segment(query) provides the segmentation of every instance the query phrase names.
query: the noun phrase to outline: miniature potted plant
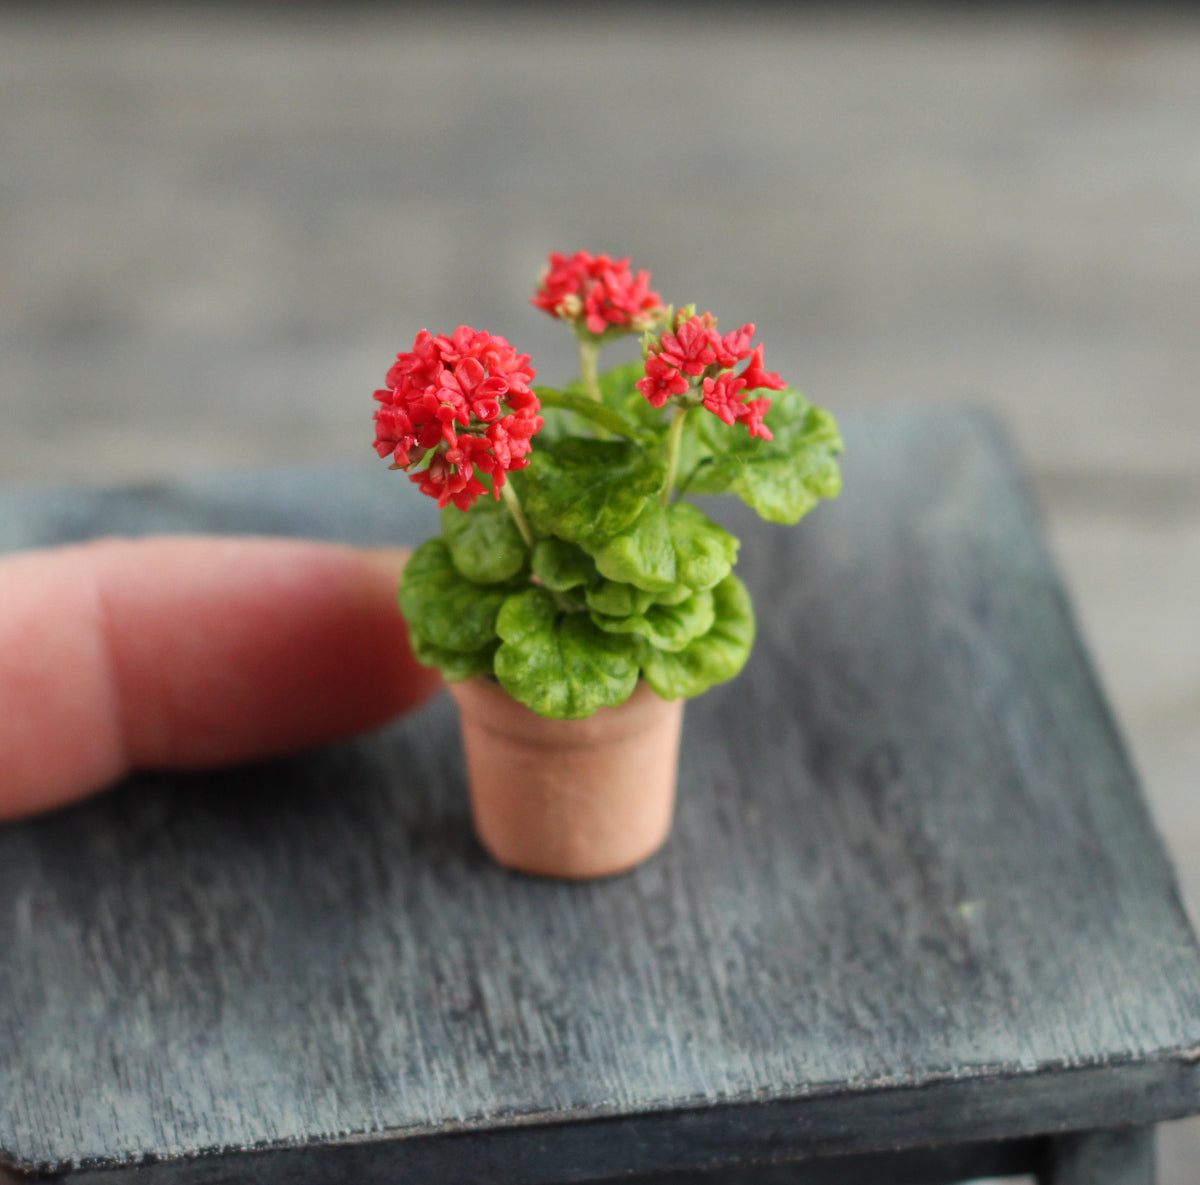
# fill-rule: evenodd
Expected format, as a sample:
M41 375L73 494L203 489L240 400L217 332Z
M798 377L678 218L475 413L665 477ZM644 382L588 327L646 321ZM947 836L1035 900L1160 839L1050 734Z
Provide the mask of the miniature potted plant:
M399 354L376 398L376 450L439 502L443 533L418 547L403 573L399 596L418 659L442 670L460 707L476 831L498 862L527 872L572 878L606 875L631 867L659 848L671 824L683 701L737 675L747 660L756 630L750 597L733 570L740 542L685 497L733 493L769 521L791 524L839 489L841 440L834 419L766 369L750 323L722 335L712 314L667 307L628 261L583 253L553 255L532 303L570 326L578 337L581 377L565 388L534 387L531 361L500 337L462 325L449 336L420 332L411 351ZM599 372L600 347L629 334L642 334L642 359Z

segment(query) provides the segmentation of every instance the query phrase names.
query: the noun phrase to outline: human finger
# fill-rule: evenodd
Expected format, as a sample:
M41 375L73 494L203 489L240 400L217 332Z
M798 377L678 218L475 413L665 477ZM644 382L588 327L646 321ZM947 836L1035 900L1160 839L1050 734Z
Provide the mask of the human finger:
M267 756L334 740L372 727L424 701L440 684L439 675L415 662L394 592L407 553L399 549L364 551L326 543L277 539L160 537L140 540L108 540L0 558L0 817L15 817L58 806L103 787L134 768L204 768Z

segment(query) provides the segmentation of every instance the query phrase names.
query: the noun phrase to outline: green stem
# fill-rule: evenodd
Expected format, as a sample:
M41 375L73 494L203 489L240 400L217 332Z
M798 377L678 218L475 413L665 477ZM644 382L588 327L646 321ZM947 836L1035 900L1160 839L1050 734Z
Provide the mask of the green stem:
M599 344L580 335L579 342L579 351L582 381L589 396L597 402L602 400L598 379L597 369L599 350Z
M506 483L502 488L501 495L518 528L521 535L529 549L533 550L535 541L531 528L520 504L518 496L510 483ZM561 593L555 590L547 590L551 593L557 608L563 612L571 612L573 607L570 601Z
M664 507L669 505L677 471L682 438L683 425L690 409L685 407L677 407L669 424L667 440L667 471L661 493L661 501Z
M520 504L518 496L510 483L506 482L501 491L502 497L517 526L520 533L528 548L532 551L534 544L534 536Z

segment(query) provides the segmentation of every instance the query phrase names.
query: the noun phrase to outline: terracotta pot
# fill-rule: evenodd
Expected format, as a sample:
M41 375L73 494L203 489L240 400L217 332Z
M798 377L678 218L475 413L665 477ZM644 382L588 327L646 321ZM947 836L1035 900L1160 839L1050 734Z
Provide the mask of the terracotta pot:
M500 864L523 872L562 878L592 878L623 872L650 856L666 839L672 820L683 701L665 702L643 683L626 703L581 720L545 719L510 697L494 681L479 679L450 685L460 710L475 828L482 843Z

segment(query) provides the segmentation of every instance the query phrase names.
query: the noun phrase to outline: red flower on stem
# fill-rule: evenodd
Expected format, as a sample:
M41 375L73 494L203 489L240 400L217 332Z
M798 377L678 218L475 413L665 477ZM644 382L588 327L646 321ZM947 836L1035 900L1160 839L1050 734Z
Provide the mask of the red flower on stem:
M698 314L684 309L674 318L673 331L664 332L651 347L646 359L646 376L636 385L654 407L660 408L672 397L684 395L698 386L704 407L729 425L741 420L752 435L769 440L773 438L763 419L772 404L767 396L746 400L745 395L761 389L782 390L786 385L779 375L763 368L763 345L751 346L755 326L751 323L723 336L718 332L715 318L709 313ZM733 369L743 362L749 363L740 373Z
M627 258L614 261L607 255L594 256L581 250L570 257L555 252L549 255L549 267L532 301L535 306L554 316L577 324L582 322L591 334L598 336L613 328L631 332L641 332L650 328L665 310L659 295L649 287L650 274L646 271L632 272Z
M517 353L504 338L461 325L450 337L420 331L410 353L400 353L386 377L386 388L376 392L376 450L381 457L391 457L395 468L410 469L432 451L428 466L410 477L424 493L436 498L440 508L452 503L465 512L487 488L476 471L491 475L494 497L499 498L508 472L526 467L533 437L541 428L540 403L530 384L535 375L528 355Z

